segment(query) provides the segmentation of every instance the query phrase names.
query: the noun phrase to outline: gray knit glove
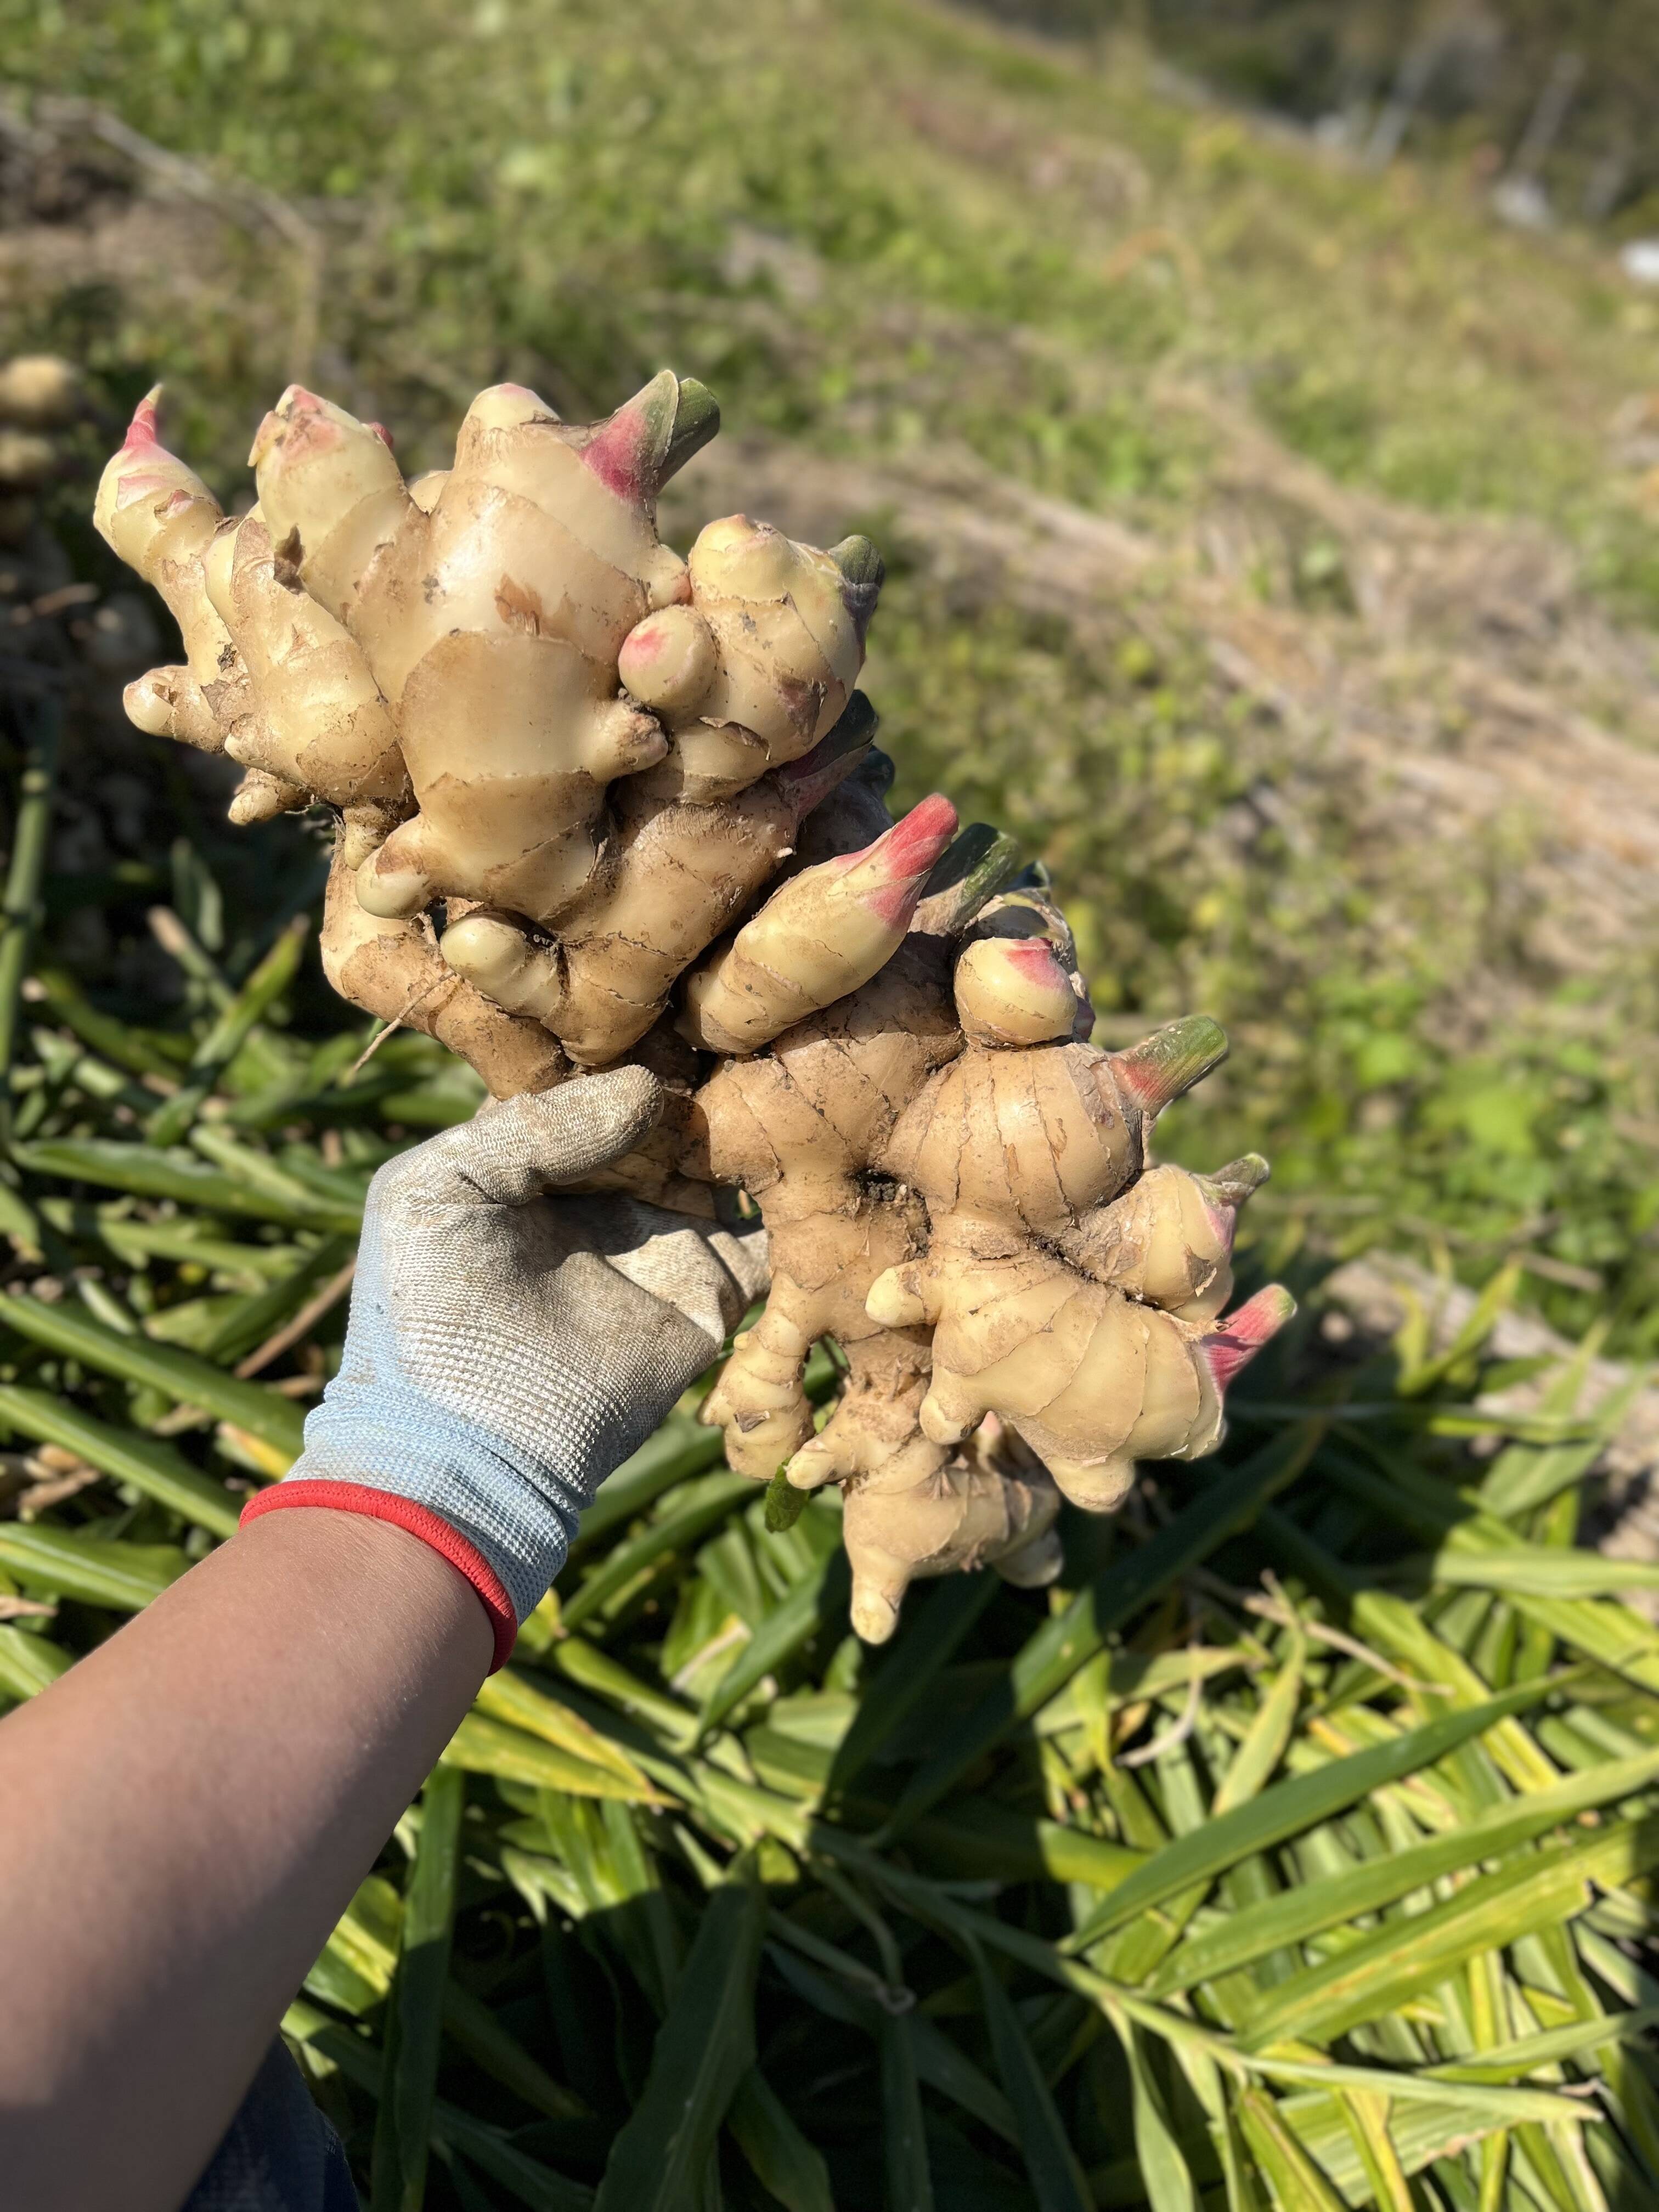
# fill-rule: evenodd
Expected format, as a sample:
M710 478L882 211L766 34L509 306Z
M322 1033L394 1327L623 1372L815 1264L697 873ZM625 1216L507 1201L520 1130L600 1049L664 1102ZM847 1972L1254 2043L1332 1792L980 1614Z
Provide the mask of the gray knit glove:
M325 1505L392 1520L424 1538L468 1576L493 1619L498 1667L562 1565L580 1512L599 1482L653 1432L684 1388L707 1367L765 1279L764 1235L714 1229L622 1195L549 1196L551 1187L585 1177L637 1145L660 1112L661 1088L646 1071L631 1066L483 1109L474 1121L422 1144L380 1169L370 1186L341 1369L305 1425L306 1450L285 1480L250 1503L243 1520L283 1506Z

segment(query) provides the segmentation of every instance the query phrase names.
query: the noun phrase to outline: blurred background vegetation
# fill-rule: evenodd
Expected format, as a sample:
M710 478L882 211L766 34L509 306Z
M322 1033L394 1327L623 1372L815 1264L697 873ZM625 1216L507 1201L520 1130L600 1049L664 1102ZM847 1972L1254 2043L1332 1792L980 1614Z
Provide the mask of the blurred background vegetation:
M1253 1228L1270 1261L1382 1241L1431 1249L1474 1282L1518 1256L1533 1298L1574 1332L1604 1315L1626 1352L1659 1342L1659 1081L1651 959L1659 717L1659 300L1621 267L1617 250L1659 221L1650 113L1659 33L1646 5L1353 6L1055 0L975 15L857 0L709 0L696 10L592 0L124 1L121 6L0 1L11 168L0 234L0 350L49 345L88 362L112 418L158 375L168 380L173 435L228 499L246 501L249 428L290 374L392 426L410 467L438 462L470 392L506 375L538 386L571 415L601 411L665 362L716 388L728 429L680 488L672 527L743 500L804 529L872 529L892 564L868 675L908 798L937 781L1048 860L1079 926L1108 1042L1194 1006L1214 1011L1235 1037L1232 1067L1182 1119L1186 1157L1260 1144L1277 1167ZM105 939L89 951L100 981L137 972ZM88 563L82 483L61 495Z
M1030 28L1082 38L1128 29L1155 41L1159 53L1239 100L1370 147L1374 159L1397 149L1409 128L1419 148L1473 152L1487 168L1547 161L1551 198L1590 222L1613 221L1632 232L1654 219L1659 155L1650 121L1659 88L1659 19L1643 0L989 0L991 14Z

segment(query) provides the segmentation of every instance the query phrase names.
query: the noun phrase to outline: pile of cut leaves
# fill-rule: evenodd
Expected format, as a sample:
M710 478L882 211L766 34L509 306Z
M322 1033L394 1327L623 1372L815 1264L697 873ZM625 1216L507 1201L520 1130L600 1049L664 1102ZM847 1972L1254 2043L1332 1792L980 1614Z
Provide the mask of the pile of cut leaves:
M1049 1594L965 1576L914 1591L895 1643L872 1656L852 1639L833 1493L769 1528L762 1492L728 1474L690 1397L599 1493L568 1564L365 1881L283 2024L375 2207L532 2207L532 2212L1084 2212L1086 2207L1240 2212L1593 2212L1659 2202L1652 1869L1659 1864L1659 1633L1620 1596L1659 1573L1575 1547L1581 1484L1617 1407L1580 1417L1581 1370L1567 1368L1524 1419L1474 1410L1492 1300L1453 1347L1310 1369L1306 1343L1252 1371L1223 1453L1194 1468L1153 1469L1116 1522L1071 1525L1066 1577ZM246 1495L287 1468L338 1349L366 1182L384 1158L476 1105L467 1073L418 1036L301 1035L307 917L228 946L211 876L184 866L150 926L179 973L176 1007L145 1024L96 1004L39 949L52 732L40 717L14 838L0 957L3 1231L13 1251L0 1297L0 1700L32 1697L232 1532Z

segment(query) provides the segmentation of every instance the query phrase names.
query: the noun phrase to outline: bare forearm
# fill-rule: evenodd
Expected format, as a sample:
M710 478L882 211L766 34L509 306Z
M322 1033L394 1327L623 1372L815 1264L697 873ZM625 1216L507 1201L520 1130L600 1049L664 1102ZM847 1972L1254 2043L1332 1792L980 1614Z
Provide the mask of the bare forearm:
M443 1559L399 1528L317 1510L276 1514L251 1525L64 1679L0 1726L0 1856L13 1905L0 2029L0 2163L18 2212L172 2212L211 2154L302 1975L474 1695L490 1658L490 1630L473 1592Z

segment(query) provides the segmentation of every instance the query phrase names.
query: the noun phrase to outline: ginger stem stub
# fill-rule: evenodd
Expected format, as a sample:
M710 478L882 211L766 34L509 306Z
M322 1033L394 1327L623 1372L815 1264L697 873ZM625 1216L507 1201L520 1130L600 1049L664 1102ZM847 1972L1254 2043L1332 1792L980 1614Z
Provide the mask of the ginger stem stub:
M884 571L867 538L817 550L742 514L708 522L682 559L657 534L659 490L719 427L705 389L665 370L600 422L573 426L524 386L485 390L460 424L453 465L405 481L387 433L297 386L283 395L253 439L258 504L228 520L200 478L161 445L154 392L104 472L94 519L110 544L163 595L179 627L185 659L129 688L135 723L241 764L234 820L322 806L338 824L321 942L327 978L356 1006L440 1038L502 1097L634 1058L659 1076L668 1101L656 1128L592 1184L707 1218L744 1192L768 1230L771 1289L704 1402L733 1468L796 1498L838 1486L858 1634L884 1641L913 1578L988 1566L1027 1587L1060 1572L1059 1504L1111 1510L1142 1457L1197 1457L1217 1443L1226 1386L1291 1311L1276 1285L1228 1314L1236 1214L1267 1169L1251 1155L1207 1177L1148 1159L1156 1116L1225 1054L1225 1036L1204 1016L1167 1024L1127 1053L1101 1052L1070 929L1010 842L932 795L894 823L884 801L893 775L858 679ZM843 1355L842 1389L823 1420L804 1389L808 1358L828 1338Z

